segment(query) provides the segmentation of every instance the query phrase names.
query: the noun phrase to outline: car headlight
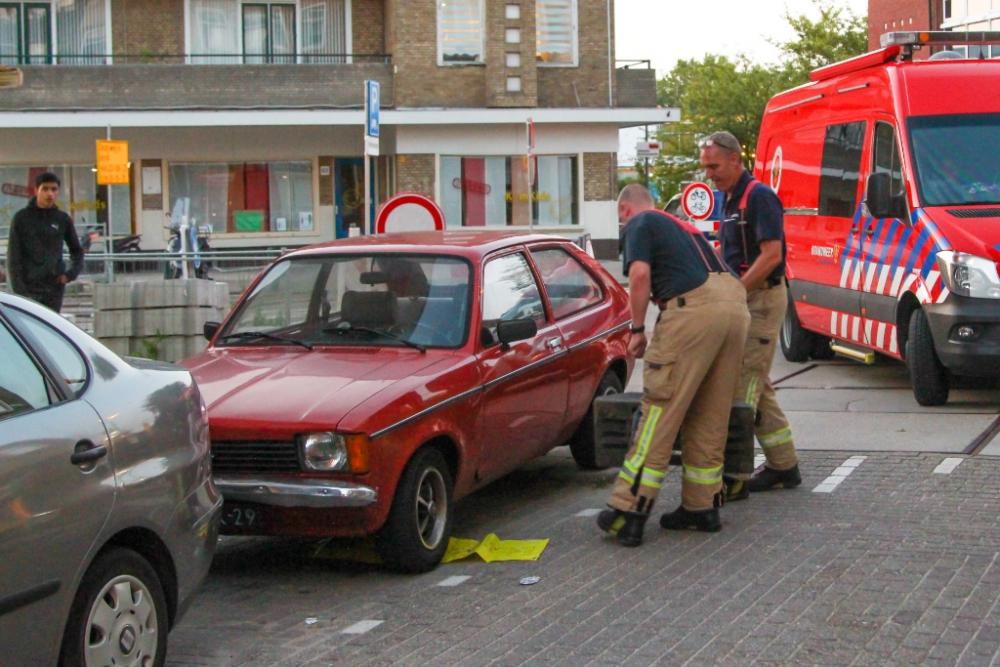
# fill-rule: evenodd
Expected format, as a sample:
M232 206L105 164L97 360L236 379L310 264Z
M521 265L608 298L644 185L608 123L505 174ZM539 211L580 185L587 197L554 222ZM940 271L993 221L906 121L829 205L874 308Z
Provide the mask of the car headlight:
M342 436L331 433L312 433L301 435L299 439L302 455L302 460L306 469L318 471L335 471L342 470L347 466L348 460L347 444Z
M950 291L961 296L980 298L1000 299L1000 277L998 273L996 263L988 259L964 253L953 251L942 251L937 254L937 261L944 280Z

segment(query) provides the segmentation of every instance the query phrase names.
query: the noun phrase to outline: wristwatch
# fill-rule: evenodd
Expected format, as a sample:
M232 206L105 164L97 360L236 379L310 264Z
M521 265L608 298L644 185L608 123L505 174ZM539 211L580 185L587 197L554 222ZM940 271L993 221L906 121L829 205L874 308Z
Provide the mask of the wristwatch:
M636 326L631 327L630 332L633 334L643 333L645 330L645 326L643 325L639 325L641 326L635 327Z

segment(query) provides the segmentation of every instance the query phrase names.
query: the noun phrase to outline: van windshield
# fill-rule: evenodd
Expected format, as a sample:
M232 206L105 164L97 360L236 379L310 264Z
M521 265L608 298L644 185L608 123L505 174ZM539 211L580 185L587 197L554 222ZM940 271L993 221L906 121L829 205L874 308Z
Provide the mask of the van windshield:
M912 117L907 122L916 175L922 202L926 206L1000 204L1000 114L965 114Z

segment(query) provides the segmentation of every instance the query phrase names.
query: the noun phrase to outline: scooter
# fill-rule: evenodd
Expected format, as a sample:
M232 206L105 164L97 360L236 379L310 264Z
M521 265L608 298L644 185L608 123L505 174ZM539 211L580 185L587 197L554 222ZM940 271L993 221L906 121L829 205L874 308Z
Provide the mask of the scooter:
M211 227L192 224L188 227L187 249L194 268L194 277L198 279L208 279L209 263L204 261L200 258L201 253L210 251L209 239L211 232ZM172 232L172 236L167 246L167 253L181 255L181 226L171 223L167 228ZM182 259L168 261L165 266L164 275L165 279L179 279L183 276Z
M84 252L89 253L94 244L102 236L102 226L98 223L88 223L85 217L81 217L81 222L78 226L78 237Z

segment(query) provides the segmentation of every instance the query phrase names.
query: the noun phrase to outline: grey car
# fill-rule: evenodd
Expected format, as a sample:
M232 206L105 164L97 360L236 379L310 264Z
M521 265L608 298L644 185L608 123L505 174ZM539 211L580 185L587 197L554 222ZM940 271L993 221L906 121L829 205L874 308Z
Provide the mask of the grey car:
M184 613L208 571L216 545L222 498L211 481L207 411L189 371L171 364L120 358L53 312L24 299L0 293L0 663L6 667L135 665L153 667L164 664L168 632Z

